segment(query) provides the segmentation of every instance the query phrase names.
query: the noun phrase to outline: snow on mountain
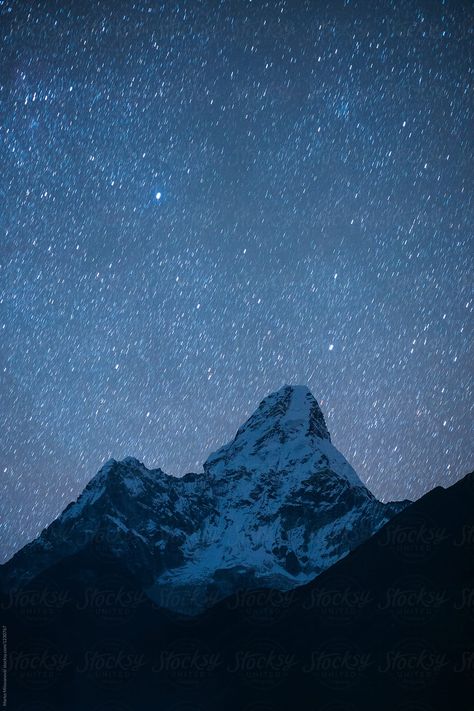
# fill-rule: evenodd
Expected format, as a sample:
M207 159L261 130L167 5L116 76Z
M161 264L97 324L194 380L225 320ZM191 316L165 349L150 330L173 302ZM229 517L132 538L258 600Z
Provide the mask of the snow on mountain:
M227 476L231 473L240 471L273 472L277 475L289 467L297 477L312 472L322 457L326 457L331 468L338 476L346 479L352 486L363 487L362 483L353 469L332 445L322 412L309 389L303 386L284 386L282 389L270 395L261 402L257 410L238 431L233 441L210 456L204 464L204 470L211 473L214 477Z
M3 578L7 585L18 587L64 557L84 549L112 555L122 561L159 604L190 613L239 588L270 585L286 589L310 580L366 539L409 502L382 504L368 491L350 465L332 444L322 413L314 397L306 387L287 385L264 399L255 412L238 431L233 441L208 457L202 474L188 474L181 478L170 477L160 469L149 470L135 458L107 462L79 496L37 539L23 548L3 568Z

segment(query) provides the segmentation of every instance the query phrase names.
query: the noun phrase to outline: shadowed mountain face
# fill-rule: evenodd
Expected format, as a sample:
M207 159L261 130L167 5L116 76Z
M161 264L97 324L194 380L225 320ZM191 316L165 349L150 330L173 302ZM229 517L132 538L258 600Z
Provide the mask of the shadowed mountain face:
M118 561L159 605L192 614L242 587L271 586L285 591L312 579L374 533L409 502L382 504L364 486L350 465L332 444L322 412L307 387L287 386L265 398L247 422L239 429L233 441L208 457L202 474L188 474L180 479L168 476L159 469L149 470L135 458L108 462L91 481L77 501L69 506L44 532L3 567L3 583L8 588L22 588L33 577L72 554L100 548L102 554Z
M182 617L151 602L122 562L96 542L46 570L19 592L12 592L2 600L2 615L9 632L9 693L19 709L93 709L189 711L285 711L294 707L318 711L441 711L451 708L461 711L472 709L474 682L474 477L473 473L446 490L437 488L401 512L359 547L308 584L285 592L274 589L242 589L195 617Z

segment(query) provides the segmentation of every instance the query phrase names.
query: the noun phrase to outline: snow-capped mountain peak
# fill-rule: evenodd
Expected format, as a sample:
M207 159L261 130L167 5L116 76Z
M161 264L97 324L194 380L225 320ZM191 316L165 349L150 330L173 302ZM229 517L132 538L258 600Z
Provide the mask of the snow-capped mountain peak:
M314 397L306 386L285 386L265 398L252 415L239 429L233 441L210 456L203 467L216 471L219 461L227 467L231 462L235 467L244 466L254 459L268 462L268 456L273 460L272 453L277 454L283 445L290 443L299 447L311 446L313 437L330 440L323 415Z
M106 462L77 499L34 541L19 552L4 568L4 579L10 585L19 586L50 566L76 552L95 549L97 542L109 549L112 556L121 561L159 603L163 605L163 591L174 592L170 599L179 600L174 593L185 590L183 611L197 610L200 603L189 600L189 591L200 591L201 601L222 596L242 587L268 584L285 589L309 580L343 556L374 532L407 503L383 505L368 491L350 465L332 443L319 405L307 387L286 385L264 399L229 444L208 457L202 474L188 474L180 479L166 475L161 469L150 470L134 457Z
M291 469L301 475L316 471L326 465L338 475L346 478L352 485L363 487L362 483L355 472L332 444L322 411L310 390L305 386L285 386L266 397L247 421L239 429L234 439L228 444L209 456L203 468L214 477L225 476L237 471L270 472L277 474Z
M279 390L265 397L251 416L239 429L234 440L235 445L246 438L250 445L271 431L278 432L281 439L299 436L315 436L330 440L330 436L325 423L324 417L315 398L306 386L295 386L285 385Z

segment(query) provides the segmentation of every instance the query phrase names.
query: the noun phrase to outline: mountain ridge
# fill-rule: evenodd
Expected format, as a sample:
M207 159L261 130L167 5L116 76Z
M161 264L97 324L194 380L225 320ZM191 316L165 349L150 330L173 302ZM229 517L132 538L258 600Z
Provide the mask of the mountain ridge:
M187 611L199 611L201 605L231 593L245 580L287 589L311 580L371 535L409 502L381 503L369 492L345 458L332 444L321 409L307 387L286 385L262 400L255 411L238 430L233 440L209 456L199 474L190 473L180 478L169 476L159 468L149 469L134 457L106 462L75 501L32 542L19 551L2 569L4 584L17 588L51 565L97 541L125 563L149 594L160 602L170 589L182 591ZM199 601L195 607L186 590L195 590Z
M379 710L381 706L392 711L442 711L449 708L472 710L473 573L474 474L468 474L449 488L437 487L389 520L376 534L308 584L283 593L275 589L242 588L196 617L182 617L151 602L119 559L97 561L86 550L64 559L35 579L20 595L0 596L0 606L9 630L10 657L23 660L26 652L35 663L34 676L22 665L13 666L9 674L10 696L29 709L44 700L48 709L119 708L152 711L158 702L163 709L231 709L237 711L285 711L295 704L295 692L300 708L330 711ZM50 662L60 653L67 664L52 669ZM35 684L39 674L44 687Z

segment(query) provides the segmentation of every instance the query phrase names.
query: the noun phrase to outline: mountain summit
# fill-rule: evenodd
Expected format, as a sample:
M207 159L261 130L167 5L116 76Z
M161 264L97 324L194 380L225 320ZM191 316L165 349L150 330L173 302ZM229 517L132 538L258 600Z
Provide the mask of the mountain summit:
M119 562L159 604L187 613L195 612L237 589L270 585L284 590L311 580L375 532L409 502L383 504L370 493L341 453L333 446L320 407L307 387L286 385L263 400L232 441L207 458L202 474L188 474L181 478L168 476L160 469L149 470L135 458L107 462L80 495L36 540L26 546L2 567L5 587L20 587L51 566L81 551L82 560L104 555Z
M295 456L300 459L316 451L321 443L315 440L326 440L330 443L330 437L323 415L315 398L306 386L286 386L265 398L251 417L239 429L233 441L210 456L204 465L205 471L209 470L216 474L228 470L229 466L234 470L262 464L267 469L277 470L285 464L284 458Z

